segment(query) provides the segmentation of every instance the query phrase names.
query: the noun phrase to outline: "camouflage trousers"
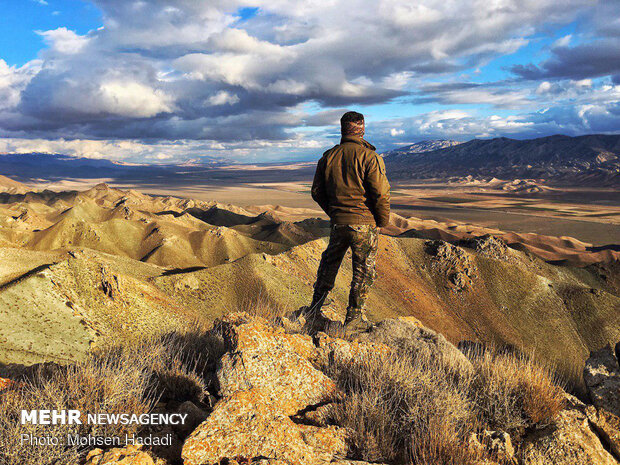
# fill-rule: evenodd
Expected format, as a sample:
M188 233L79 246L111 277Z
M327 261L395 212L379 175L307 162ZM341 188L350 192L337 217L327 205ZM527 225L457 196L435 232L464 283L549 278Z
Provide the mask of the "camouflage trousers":
M353 275L349 297L348 312L362 311L366 302L370 288L376 278L376 258L378 247L378 230L376 226L370 225L344 225L336 224L331 226L329 244L323 253L317 274L317 279L314 287L313 306L317 304L320 308L328 293L333 289L339 268L348 249L352 249L352 261Z

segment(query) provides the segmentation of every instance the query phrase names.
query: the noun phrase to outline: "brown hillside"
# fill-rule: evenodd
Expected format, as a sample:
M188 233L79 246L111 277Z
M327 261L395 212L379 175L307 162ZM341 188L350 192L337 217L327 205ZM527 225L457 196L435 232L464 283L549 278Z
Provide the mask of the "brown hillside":
M103 337L130 338L137 333L148 334L190 323L198 315L210 321L232 310L261 300L282 311L295 310L309 301L312 285L328 231L328 224L300 209L250 207L244 208L171 197L154 197L101 185L87 191L55 194L47 192L5 196L0 204L0 252L3 258L0 273L1 363L78 359ZM456 222L447 223L394 216L380 239L379 278L367 303L371 320L411 315L456 343L467 340L509 345L535 352L569 373L584 362L590 352L620 338L620 297L618 252L612 247L601 250L571 238L509 233ZM342 319L351 277L350 257L346 258L327 312Z

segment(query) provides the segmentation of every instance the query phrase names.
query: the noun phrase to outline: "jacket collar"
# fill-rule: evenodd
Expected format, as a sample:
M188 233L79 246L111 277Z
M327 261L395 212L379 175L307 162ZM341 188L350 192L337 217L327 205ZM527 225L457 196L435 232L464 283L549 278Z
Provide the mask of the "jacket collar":
M341 139L341 144L348 142L356 143L370 149L374 151L376 149L373 145L366 141L363 137L350 135L344 135Z

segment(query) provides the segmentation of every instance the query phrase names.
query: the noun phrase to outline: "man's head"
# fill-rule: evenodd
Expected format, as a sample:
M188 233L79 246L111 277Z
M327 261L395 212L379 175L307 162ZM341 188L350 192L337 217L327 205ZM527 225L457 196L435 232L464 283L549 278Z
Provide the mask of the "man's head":
M344 114L341 118L341 132L343 136L354 136L363 137L365 131L365 127L364 116L360 113L353 111L349 111Z

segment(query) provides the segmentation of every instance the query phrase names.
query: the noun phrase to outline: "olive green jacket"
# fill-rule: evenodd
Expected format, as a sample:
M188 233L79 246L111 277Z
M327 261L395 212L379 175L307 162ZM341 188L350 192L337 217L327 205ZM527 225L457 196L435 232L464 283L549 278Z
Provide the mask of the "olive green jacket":
M333 224L369 224L381 227L385 226L389 223L390 205L390 186L387 179L384 161L375 151L375 147L360 137L352 136L343 136L340 144L325 152L318 163L312 188L312 197L329 216Z

